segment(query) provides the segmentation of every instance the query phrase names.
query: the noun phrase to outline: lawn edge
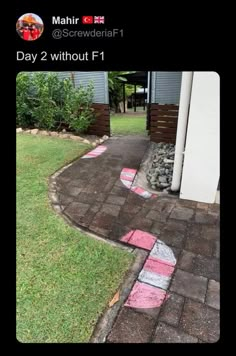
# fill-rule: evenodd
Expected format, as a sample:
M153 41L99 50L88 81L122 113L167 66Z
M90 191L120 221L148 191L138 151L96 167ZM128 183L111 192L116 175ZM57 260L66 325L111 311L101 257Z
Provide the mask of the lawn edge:
M119 288L118 287L119 293L119 301L110 308L107 306L103 313L101 317L99 318L89 342L92 343L105 343L108 336L111 331L120 310L128 296L140 272L147 257L148 252L140 249L135 248L132 253L136 256L134 262L124 276Z

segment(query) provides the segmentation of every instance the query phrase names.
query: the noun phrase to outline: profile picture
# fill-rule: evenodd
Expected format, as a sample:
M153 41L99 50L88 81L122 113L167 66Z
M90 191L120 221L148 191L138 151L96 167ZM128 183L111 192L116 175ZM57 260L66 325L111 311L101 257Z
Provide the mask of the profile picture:
M37 15L33 13L29 13L22 15L18 20L16 24L16 30L19 36L24 40L29 41L33 41L38 39L42 34L44 29L44 25L42 19Z

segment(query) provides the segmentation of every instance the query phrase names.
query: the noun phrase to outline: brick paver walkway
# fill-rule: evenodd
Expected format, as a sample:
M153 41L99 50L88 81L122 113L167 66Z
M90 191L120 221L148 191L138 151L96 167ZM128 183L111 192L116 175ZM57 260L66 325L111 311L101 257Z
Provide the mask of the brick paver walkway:
M211 205L184 200L171 196L164 196L153 199L144 199L124 187L120 180L120 173L123 168L129 168L138 169L149 142L148 138L142 137L120 137L119 139L113 138L105 142L107 149L101 156L89 159L80 159L75 162L56 179L57 192L63 212L73 223L106 238L113 240L118 240L132 229L138 229L149 232L155 235L173 249L177 262L168 291L170 297L161 307L152 309L136 309L123 306L120 311L106 342L113 343L179 343L216 342L219 338L219 205Z

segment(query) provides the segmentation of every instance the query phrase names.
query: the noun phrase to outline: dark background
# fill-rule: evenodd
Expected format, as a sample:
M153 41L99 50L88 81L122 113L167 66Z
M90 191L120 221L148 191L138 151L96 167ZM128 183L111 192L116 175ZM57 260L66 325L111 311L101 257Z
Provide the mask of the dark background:
M20 15L31 12L40 16L44 23L44 31L41 37L34 41L23 41L16 32L16 50L33 53L39 53L43 51L54 53L61 51L78 52L83 52L87 50L105 50L105 61L100 63L92 62L60 62L52 61L42 62L38 61L33 64L29 62L17 61L17 71L26 70L148 70L152 69L161 70L211 70L218 71L217 60L219 56L219 45L221 41L218 36L220 31L216 18L211 15L211 24L208 12L197 8L184 14L182 9L175 5L160 6L160 4L155 8L143 2L137 3L134 7L140 9L139 13L127 13L126 7L122 8L122 4L114 3L114 8L119 7L119 13L108 14L100 8L96 9L90 6L90 9L81 10L80 6L66 5L68 1L60 8L58 3L53 9L38 7L32 3L25 6L23 0L16 10L15 24ZM95 28L99 30L117 28L124 29L124 38L102 38L98 39L68 38L56 40L51 37L52 30L57 28L69 28L73 30L91 30ZM52 25L52 16L70 17L74 16L81 18L85 15L98 15L105 16L105 25L82 25L84 24L66 26Z

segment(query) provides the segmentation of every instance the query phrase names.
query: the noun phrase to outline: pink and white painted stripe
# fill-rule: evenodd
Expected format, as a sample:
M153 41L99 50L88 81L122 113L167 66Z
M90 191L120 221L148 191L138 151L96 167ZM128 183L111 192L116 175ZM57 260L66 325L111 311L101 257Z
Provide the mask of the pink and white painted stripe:
M107 147L103 145L101 145L97 147L93 150L89 152L80 158L94 158L101 155L101 154L107 150Z
M152 234L139 230L132 230L120 239L122 241L135 246L144 248L150 251L149 255L144 265L132 290L127 300L125 305L134 308L148 308L159 307L167 297L166 291L168 288L174 269L176 262L176 260L172 250L167 245Z
M137 173L137 169L123 168L120 174L120 179L123 184L129 189L133 192L147 199L148 198L152 198L156 197L156 195L149 192L140 187L136 186L133 185L134 179Z
M136 281L132 290L130 293L125 305L126 306L134 308L153 308L160 307L161 305L164 301L166 297L166 292L163 290L138 281Z

